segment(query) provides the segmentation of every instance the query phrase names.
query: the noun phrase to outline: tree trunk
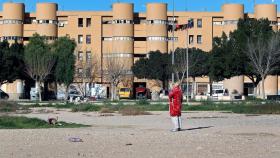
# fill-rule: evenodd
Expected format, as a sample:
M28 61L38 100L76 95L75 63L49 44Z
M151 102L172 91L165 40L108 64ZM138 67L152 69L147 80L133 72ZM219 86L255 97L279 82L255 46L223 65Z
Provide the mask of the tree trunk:
M41 90L41 82L37 80L35 84L36 84L36 89L38 90L39 96L39 101L42 101Z
M0 82L0 90L2 85ZM1 98L1 92L0 94L0 100Z
M266 77L262 76L262 99L265 99L265 89L264 84L265 80L264 82L265 78Z
M254 84L254 95L256 98L258 94L257 93L258 88L257 85Z
M114 99L114 85L115 84L111 83L111 101L115 100Z
M71 85L66 85L66 87L65 98L63 98L67 101L68 100L69 92L69 86Z
M193 78L192 87L192 99L194 99L196 95L196 82L195 77L191 77Z
M87 87L86 82L84 82L84 97L83 95L84 99L86 97Z
M164 79L162 82L163 89L165 90L166 86L166 81Z
M210 79L210 96L212 96L213 91L212 84L213 82L211 78Z

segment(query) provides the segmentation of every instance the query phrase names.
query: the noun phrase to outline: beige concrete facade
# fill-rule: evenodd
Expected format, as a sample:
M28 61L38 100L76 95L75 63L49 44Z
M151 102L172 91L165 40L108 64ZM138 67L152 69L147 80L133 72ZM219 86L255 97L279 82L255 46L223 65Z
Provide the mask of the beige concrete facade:
M100 66L101 70L104 57L115 53L115 55L111 55L123 58L127 69L136 61L140 58L145 57L149 51L154 51L159 50L164 53L172 51L173 39L175 48L180 47L186 48L186 41L189 47L194 47L209 51L212 49L212 41L214 37L222 35L222 32L228 33L237 28L237 22L239 18L244 18L245 14L253 18L267 18L272 21L273 28L278 30L278 21L280 21L280 15L277 14L277 9L276 5L270 4L265 4L255 5L255 14L250 14L244 13L244 5L240 4L226 4L221 7L221 12L175 12L174 17L178 24L186 24L191 17L194 21L194 27L188 30L188 37L186 37L187 33L185 30L179 30L174 33L175 39L172 38L172 32L167 29L169 24L173 21L173 13L167 10L167 4L163 3L150 3L146 5L146 13L140 13L134 12L134 5L129 3L116 3L112 5L112 11L58 11L58 4L52 3L38 3L36 7L36 12L32 13L25 12L25 6L21 3L4 3L3 10L0 14L1 25L0 26L0 38L12 40L16 38L21 39L26 43L31 36L36 32L52 40L62 36L69 36L77 41L77 51L76 49L77 62L76 67L78 72L83 70L83 63L90 61L95 58L101 61ZM248 82L242 75L227 83L225 80L225 87L232 90L236 89L239 93L243 93L243 82ZM276 76L271 81L269 76L266 82L270 94L278 94L278 81ZM197 84L207 84L209 79L205 78L196 78ZM96 82L103 82L102 76L96 79ZM145 80L141 80L135 79L134 82L148 82Z

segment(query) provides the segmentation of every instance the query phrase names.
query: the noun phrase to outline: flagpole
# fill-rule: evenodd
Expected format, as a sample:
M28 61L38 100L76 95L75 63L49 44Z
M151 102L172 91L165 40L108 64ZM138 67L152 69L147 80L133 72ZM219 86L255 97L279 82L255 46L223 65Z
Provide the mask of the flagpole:
M189 61L188 46L189 42L188 31L189 27L187 26L186 33L186 48L187 62L187 75L186 73L187 77L187 106L189 103ZM188 23L187 25L190 25L189 24L189 20ZM186 4L187 2L187 0L186 0Z

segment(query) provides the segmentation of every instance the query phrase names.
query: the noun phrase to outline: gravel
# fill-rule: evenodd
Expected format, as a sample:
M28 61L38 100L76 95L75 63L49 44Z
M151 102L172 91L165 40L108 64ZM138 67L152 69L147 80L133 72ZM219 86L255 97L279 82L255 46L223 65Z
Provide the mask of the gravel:
M83 112L73 113L67 110L59 110L48 108L43 109L54 111L51 113L40 113L37 108L33 113L27 114L23 114L20 116L35 117L43 119L57 116L60 121L72 122L93 125L88 128L64 129L39 129L17 130L0 130L0 157L7 158L75 158L79 157L130 158L141 158L145 157L154 158L174 158L178 157L213 158L279 158L280 152L280 116L276 115L245 115L217 112L185 112L182 117L184 126L183 131L177 132L172 132L168 131L172 128L171 122L168 116L168 112L152 112L154 115L136 116L122 116L118 114L113 114L113 116L100 116L98 112L82 113ZM80 138L83 142L71 142L68 138Z

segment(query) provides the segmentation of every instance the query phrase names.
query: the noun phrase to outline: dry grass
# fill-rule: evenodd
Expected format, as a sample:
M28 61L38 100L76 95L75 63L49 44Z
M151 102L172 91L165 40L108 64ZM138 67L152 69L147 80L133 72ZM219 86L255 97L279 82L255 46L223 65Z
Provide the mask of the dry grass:
M107 113L112 113L116 112L112 109L110 108L106 108L104 107L100 109L100 113L102 114Z
M145 111L142 109L138 107L130 106L126 106L119 110L119 113L123 115L124 116L128 116L143 115L153 115L149 112Z
M2 112L6 113L4 112L11 112L24 113L28 113L30 112L29 108L25 106L21 106L15 102L1 101L0 102L0 113Z

